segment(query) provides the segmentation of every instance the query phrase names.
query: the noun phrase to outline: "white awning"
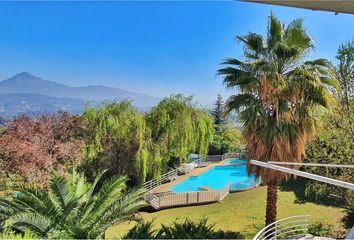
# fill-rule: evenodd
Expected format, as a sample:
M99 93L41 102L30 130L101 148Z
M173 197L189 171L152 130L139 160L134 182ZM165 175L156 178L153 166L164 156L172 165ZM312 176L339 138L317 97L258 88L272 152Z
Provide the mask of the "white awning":
M310 0L312 1L306 0L252 0L242 0L240 1L268 4L283 6L301 8L313 10L320 10L333 12L338 13L345 13L354 14L354 0Z
M256 160L250 160L251 164L266 168L271 169L290 174L318 181L342 187L347 188L354 190L354 183L350 183L339 180L334 179L318 175L301 171L277 165L275 165L273 161L272 164L268 162L264 162Z

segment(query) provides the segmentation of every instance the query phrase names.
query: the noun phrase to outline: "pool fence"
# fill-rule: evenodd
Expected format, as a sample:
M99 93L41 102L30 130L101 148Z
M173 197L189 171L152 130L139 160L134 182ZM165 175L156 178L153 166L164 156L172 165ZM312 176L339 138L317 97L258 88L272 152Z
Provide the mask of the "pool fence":
M195 205L210 203L219 202L229 194L229 189L230 185L226 185L225 187L219 190L200 191L196 192L177 193L173 193L169 192L167 193L149 194L144 197L150 204L154 209L158 210L166 208L182 206Z
M219 162L227 159L236 158L246 158L245 153L227 153L222 155L213 155L199 158L189 163L187 163L182 166L164 174L157 178L149 181L143 184L142 186L147 192L144 198L154 209L160 209L179 206L195 205L207 203L219 202L229 194L230 190L230 185L227 185L223 188L219 190L213 190L193 192L179 193L166 192L164 193L151 193L152 190L162 184L176 180L178 176L186 174L193 169L206 162Z

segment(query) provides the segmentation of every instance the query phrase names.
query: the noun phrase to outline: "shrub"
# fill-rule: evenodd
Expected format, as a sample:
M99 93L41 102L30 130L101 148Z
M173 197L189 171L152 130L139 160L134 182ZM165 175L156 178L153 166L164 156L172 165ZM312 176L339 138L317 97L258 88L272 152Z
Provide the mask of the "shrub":
M242 239L245 237L238 232L227 231L219 230L214 230L214 224L207 224L207 219L203 218L195 222L189 219L186 219L182 222L175 220L171 225L167 225L161 224L160 229L158 230L153 230L153 222L142 222L133 227L123 238L126 239Z
M310 234L314 236L324 237L329 236L332 229L332 226L324 223L323 222L319 222L314 224L309 225L308 229Z
M26 231L23 233L16 233L12 231L6 230L8 231L0 232L0 239L7 239L18 240L23 239L27 240L38 239L38 236L37 236L33 233L30 231Z
M153 221L149 221L147 222L140 222L137 224L131 229L129 231L123 238L124 239L151 239L155 238L156 232L156 230L153 230Z

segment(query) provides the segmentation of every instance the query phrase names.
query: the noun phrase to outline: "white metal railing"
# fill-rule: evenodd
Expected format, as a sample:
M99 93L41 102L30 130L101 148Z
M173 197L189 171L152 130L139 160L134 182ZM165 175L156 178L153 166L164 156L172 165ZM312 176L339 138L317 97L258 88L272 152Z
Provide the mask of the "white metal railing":
M218 190L200 191L192 192L178 193L174 193L170 192L164 193L149 194L145 196L145 200L149 202L152 207L156 209L162 209L171 207L182 206L202 204L206 203L219 202L229 194L229 189L230 185L226 185L223 189Z
M172 181L176 179L179 173L183 172L185 173L193 169L199 165L203 162L217 162L222 161L229 158L244 158L246 157L245 153L226 153L222 155L211 155L207 156L204 158L199 158L189 163L187 163L182 166L164 174L159 177L155 179L150 180L144 183L141 187L148 191L149 191L164 183Z
M162 175L158 178L148 181L141 186L146 190L151 191L144 196L145 200L150 203L150 205L156 209L166 208L170 207L186 205L199 204L205 203L216 202L220 201L227 196L230 192L230 184L219 190L200 191L196 192L176 193L167 192L165 193L153 193L151 190L164 183L172 181L176 179L180 172L186 173L191 170L198 166L204 162L214 162L221 161L232 158L244 158L246 157L244 153L225 153L227 154L219 155L207 156L204 158L200 158Z
M266 239L267 240L272 239L270 240L277 239L282 239L294 237L300 238L302 236L306 236L308 233L308 223L309 225L308 215L300 215L296 216L293 216L282 219L268 225L261 230L253 239L254 240L262 240Z
M144 183L141 187L148 191L153 189L162 184L167 182L172 181L176 179L179 173L189 171L193 169L199 165L200 163L204 162L204 158L199 158L189 163L185 164L182 166L166 173L155 179L153 179Z

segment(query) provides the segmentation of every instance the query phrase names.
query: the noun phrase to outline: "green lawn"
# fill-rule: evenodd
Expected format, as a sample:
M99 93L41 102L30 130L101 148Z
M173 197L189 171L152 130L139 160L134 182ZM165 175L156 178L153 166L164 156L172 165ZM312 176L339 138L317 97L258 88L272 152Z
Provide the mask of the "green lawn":
M177 218L182 219L186 217L193 219L198 219L203 217L207 217L210 223L216 223L215 228L219 228L225 230L239 231L247 237L252 237L256 232L262 228L265 220L266 190L266 186L261 186L251 190L229 194L222 202L213 204L198 206L184 207L164 210L152 213L142 213L141 215L144 220L148 220L155 219L155 223L169 223ZM294 215L309 214L311 223L322 221L332 225L337 229L341 229L341 220L344 214L344 209L337 207L321 205L313 203L297 201L294 191L289 190L278 191L278 219ZM132 227L134 223L126 223L111 228L107 230L106 237L111 238L121 236L128 229Z

